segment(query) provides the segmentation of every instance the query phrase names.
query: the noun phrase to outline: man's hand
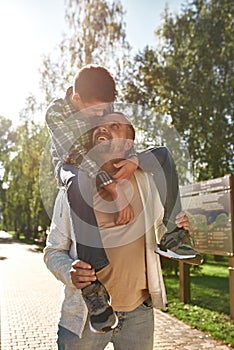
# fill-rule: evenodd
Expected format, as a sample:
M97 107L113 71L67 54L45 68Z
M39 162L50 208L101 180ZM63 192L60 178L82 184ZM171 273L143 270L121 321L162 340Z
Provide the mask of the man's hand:
M131 205L125 196L125 195L119 185L114 182L104 187L104 189L108 191L111 195L112 199L115 203L118 210L118 216L116 222L117 225L121 225L131 223L134 219L134 213L133 209Z
M176 222L177 227L182 228L182 226L185 230L189 230L190 229L190 225L189 220L185 212L183 211L179 213L176 217L175 224Z
M138 167L138 162L137 157L131 157L133 158L129 159L122 160L114 165L114 166L116 169L120 169L114 176L113 174L113 178L116 182L120 182L122 180L129 180L134 172Z
M86 287L96 280L95 271L95 270L91 268L90 264L80 260L75 260L72 264L72 266L70 270L71 279L74 286L78 289L82 289Z

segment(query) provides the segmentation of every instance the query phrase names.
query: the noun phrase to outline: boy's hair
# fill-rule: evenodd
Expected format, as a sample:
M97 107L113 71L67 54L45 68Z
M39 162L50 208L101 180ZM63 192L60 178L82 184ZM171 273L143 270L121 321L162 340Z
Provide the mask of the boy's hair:
M89 102L96 100L106 102L113 102L117 96L117 92L115 80L107 69L101 66L87 65L82 68L82 69L78 71L74 79L73 88L74 93L78 93L81 99L81 100Z

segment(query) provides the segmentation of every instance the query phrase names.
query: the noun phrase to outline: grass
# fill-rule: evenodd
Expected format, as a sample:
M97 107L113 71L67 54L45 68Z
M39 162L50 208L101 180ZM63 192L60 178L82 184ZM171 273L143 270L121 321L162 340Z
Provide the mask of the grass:
M191 290L191 300L190 304L185 304L179 301L179 277L168 275L168 272L164 277L167 292L169 308L168 312L185 323L195 328L199 329L208 333L215 338L234 347L234 324L230 317L230 307L228 259L224 257L223 261L215 261L213 256L207 256L204 264L197 269L192 267L190 274Z

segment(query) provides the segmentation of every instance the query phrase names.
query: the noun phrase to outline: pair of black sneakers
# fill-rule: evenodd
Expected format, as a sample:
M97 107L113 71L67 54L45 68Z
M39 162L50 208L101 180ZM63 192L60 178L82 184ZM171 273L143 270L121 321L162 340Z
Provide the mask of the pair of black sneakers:
M118 324L118 318L110 303L110 298L108 293L104 286L97 280L89 286L83 289L82 292L83 297L88 309L89 315L89 325L92 332L99 333L105 333L114 329ZM203 261L202 256L194 248L188 231L178 228L172 232L163 236L155 251L157 253L165 257L193 265L200 265Z
M181 229L176 228L173 232L164 234L160 242L155 250L155 252L163 256L174 260L181 261L188 264L195 265L199 265L203 263L203 258L200 253L195 250L193 246L194 246L194 242L192 242L189 232L187 230Z
M97 333L105 333L110 331L114 329L118 324L118 318L110 303L110 298L108 293L104 285L97 280L82 290L82 295L88 309L89 315L89 326L92 332Z

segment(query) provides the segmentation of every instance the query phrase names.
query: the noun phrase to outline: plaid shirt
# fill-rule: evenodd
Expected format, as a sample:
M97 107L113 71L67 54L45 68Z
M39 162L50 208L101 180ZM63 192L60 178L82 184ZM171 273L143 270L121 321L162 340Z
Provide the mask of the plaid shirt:
M51 138L52 145L51 150L53 162L55 169L55 174L58 179L59 177L59 170L63 164L68 163L78 167L87 173L92 178L97 178L97 184L101 187L113 182L112 177L106 172L100 169L100 168L95 162L86 155L90 147L92 138L92 127L90 118L89 118L76 110L70 101L70 97L72 93L72 86L67 91L66 95L64 99L58 99L52 102L46 113L46 122ZM135 149L128 154L128 158L136 155Z

